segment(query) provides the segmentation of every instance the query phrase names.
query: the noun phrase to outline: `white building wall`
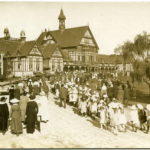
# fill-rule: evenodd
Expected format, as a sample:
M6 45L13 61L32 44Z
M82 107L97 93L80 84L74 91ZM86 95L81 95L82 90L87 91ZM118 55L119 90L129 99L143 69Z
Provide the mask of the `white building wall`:
M21 66L20 71L18 68L18 59L16 58L12 60L13 66L13 72L12 72L14 76L20 77L23 76L29 76L31 75L32 77L34 71L35 72L43 72L43 57L31 56L26 57L28 58L22 58L20 62ZM33 67L33 69L31 70L29 70L29 57L32 57L33 59L32 63ZM39 58L39 71L36 70L36 58Z

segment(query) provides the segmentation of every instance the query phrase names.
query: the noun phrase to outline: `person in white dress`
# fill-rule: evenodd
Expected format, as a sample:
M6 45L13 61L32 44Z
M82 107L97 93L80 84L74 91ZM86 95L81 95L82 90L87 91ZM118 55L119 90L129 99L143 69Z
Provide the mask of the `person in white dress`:
M98 109L99 117L100 128L104 128L102 129L106 128L107 118L107 110L104 104L103 103L99 103L98 105Z
M69 101L71 104L72 102L74 106L77 102L78 100L78 90L76 86L75 85L70 89L69 94Z
M36 97L36 101L38 105L39 110L38 115L39 116L41 117L41 121L46 123L47 122L48 122L50 118L49 117L49 110L50 110L48 101L47 96L46 96L44 91L41 91L40 96L38 96Z
M112 130L115 135L119 134L118 133L118 127L119 123L118 118L118 105L117 101L114 101L110 103L109 106L108 113L109 111L110 125Z
M92 99L90 106L90 110L92 118L95 119L97 112L97 101L96 97L92 97L91 99Z
M80 105L80 112L82 116L86 116L87 114L87 104L86 97L82 97L79 105Z
M134 105L133 104L130 108L130 123L132 127L132 131L135 132L137 132L137 130L140 126L140 123L138 114L138 110L136 106Z
M107 88L105 84L103 84L101 90L101 96L104 96L102 95L107 94Z
M120 102L118 112L118 117L119 127L118 127L120 131L126 132L126 128L127 120L125 115L123 103L122 105Z

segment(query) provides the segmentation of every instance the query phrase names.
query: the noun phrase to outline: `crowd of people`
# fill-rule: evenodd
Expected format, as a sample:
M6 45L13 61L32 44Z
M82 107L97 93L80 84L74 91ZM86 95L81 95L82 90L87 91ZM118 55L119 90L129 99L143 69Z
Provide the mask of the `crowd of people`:
M26 128L26 132L30 134L33 134L36 127L40 132L40 122L46 123L49 121L48 106L48 87L45 81L40 79L39 80L35 79L30 79L26 81L20 81L10 86L8 90L9 94L9 99L3 96L0 100L0 132L4 135L10 128L10 130L12 134L16 134L18 136L23 133L23 128Z
M88 116L99 121L100 127L101 128L113 131L116 136L118 132L125 132L129 129L136 133L139 128L145 133L149 133L150 121L150 104L148 104L145 109L142 104L133 105L129 105L129 101L131 98L136 100L136 91L135 86L128 82L122 82L110 75L109 76L105 76L101 74L95 73L91 73L87 74L80 72L75 72L73 73L66 73L64 76L62 75L59 76L50 81L50 87L51 91L55 94L57 100L60 101L60 106L66 108L66 104L72 105L77 110L79 115L87 117ZM53 82L56 81L58 82Z
M118 80L117 76L110 74L105 75L98 73L90 73L78 71L73 72L66 72L52 76L48 79L43 78L33 79L29 79L25 81L20 81L10 86L9 91L9 104L5 97L0 98L0 133L5 134L8 130L10 126L11 133L18 135L23 133L23 128L26 128L27 133L33 134L35 130L38 126L40 122L46 123L50 120L49 108L50 110L48 100L51 100L50 93L55 94L55 99L59 102L59 106L65 108L69 106L74 108L80 116L85 117L91 117L92 120L96 121L98 120L101 129L110 130L116 135L120 132L127 132L127 130L131 130L136 133L138 129L145 133L149 133L150 123L150 104L147 104L145 108L140 104L135 105L130 105L129 101L131 98L136 100L136 90L134 86L129 82L122 82Z

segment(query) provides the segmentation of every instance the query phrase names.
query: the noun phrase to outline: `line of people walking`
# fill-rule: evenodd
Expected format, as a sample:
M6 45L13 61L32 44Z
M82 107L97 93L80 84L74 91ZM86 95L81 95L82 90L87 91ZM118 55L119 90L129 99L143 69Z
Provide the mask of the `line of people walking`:
M26 132L32 134L35 132L35 128L37 128L40 132L40 122L42 122L47 123L49 119L48 110L48 87L46 83L46 82L39 80L34 81L30 79L31 80L26 81L22 81L10 86L9 93L9 99L6 99L6 97L1 97L0 102L0 132L4 135L10 128L11 133L16 135L18 136L23 133L23 129L26 128Z
M119 132L126 132L128 129L134 131L132 132L137 132L138 129L145 133L149 133L150 121L150 103L145 108L142 104L133 105L129 105L129 101L132 95L136 99L136 92L135 87L131 88L130 82L122 83L117 80L107 79L102 79L95 75L90 78L85 80L85 82L80 82L80 78L77 80L74 74L70 80L66 74L65 76L65 80L61 80L64 78L60 78L55 83L51 81L50 83L51 87L51 91L55 94L56 100L60 102L60 107L66 108L67 104L73 106L73 110L75 110L81 116L87 117L88 116L94 120L98 120L101 128L113 131L115 135Z

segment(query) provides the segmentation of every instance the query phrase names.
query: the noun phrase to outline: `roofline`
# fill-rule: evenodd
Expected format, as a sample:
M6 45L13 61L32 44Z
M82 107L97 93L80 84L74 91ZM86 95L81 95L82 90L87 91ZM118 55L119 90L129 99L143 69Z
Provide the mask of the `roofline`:
M99 49L99 47L96 41L92 32L91 31L90 27L88 26L87 26L89 30L91 35L92 35L92 39L93 39L96 45L97 49L98 51Z
M70 29L79 28L83 27L87 27L88 29L88 26L79 26L77 27L65 28L65 30ZM51 32L60 31L58 30L60 29L56 30L52 30L48 32Z

